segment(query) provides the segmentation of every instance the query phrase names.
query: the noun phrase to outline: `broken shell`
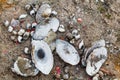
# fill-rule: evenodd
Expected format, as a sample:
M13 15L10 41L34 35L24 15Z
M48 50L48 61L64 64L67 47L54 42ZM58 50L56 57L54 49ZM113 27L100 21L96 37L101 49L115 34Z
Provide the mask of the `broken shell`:
M31 57L32 55L32 60L36 67L38 69L44 74L48 75L52 69L53 67L53 61L54 63L53 58L53 57L52 53L48 44L42 40L41 41L39 40L32 40L32 52Z
M59 20L56 18L51 18L48 24L44 25L40 25L40 24L36 26L35 33L33 34L33 38L38 40L39 39L40 40L45 38L50 30L52 29L55 33L56 32L59 26Z
M29 48L27 47L24 48L24 53L27 54L29 54Z
M78 34L78 30L74 29L72 32L72 35L75 36Z
M38 24L40 22L43 21L43 19L50 16L51 12L51 8L49 4L42 4L38 10L36 16L36 20Z
M80 35L78 34L79 35L75 35L75 39L77 40L80 39Z
M81 49L84 45L83 39L79 44L79 49Z
M9 21L7 20L5 20L4 24L7 28L9 25Z
M25 30L24 29L20 29L18 32L19 37L20 36L24 34L25 32Z
M19 19L23 19L27 17L27 14L23 14L19 16Z
M12 32L13 31L13 27L11 26L8 27L8 32Z
M27 40L29 38L30 34L30 32L25 32L23 35L23 40Z
M63 40L57 39L56 42L56 51L58 55L59 55L62 60L63 58L63 62L64 60L65 62L70 64L73 65L77 65L79 63L80 59L79 55L77 51L72 45L67 42Z
M58 29L59 32L65 32L65 29L64 25L60 25Z
M91 76L95 75L99 70L105 61L106 61L107 57L107 49L105 47L102 47L94 49L88 57L88 58L86 62L87 63L86 70L87 74Z
M22 36L18 36L18 38L17 39L19 43L21 43L23 39L23 37Z
M49 44L53 42L56 38L56 33L51 30L52 31L49 31L47 36L45 37L44 41L48 43Z
M35 14L35 10L31 10L30 13L31 16L34 16Z
M39 73L39 69L38 71L33 65L30 64L32 63L31 60L30 60L26 58L18 57L18 58L15 62L13 68L11 68L13 72L18 74L19 75L26 77L31 76L35 76Z
M37 23L35 22L32 23L32 28L35 28L37 25Z

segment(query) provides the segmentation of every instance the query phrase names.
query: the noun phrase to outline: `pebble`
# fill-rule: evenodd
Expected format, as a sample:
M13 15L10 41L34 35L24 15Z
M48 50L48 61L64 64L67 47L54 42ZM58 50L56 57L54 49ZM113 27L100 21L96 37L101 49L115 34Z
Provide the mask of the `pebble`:
M43 17L47 17L50 16L51 12L52 12L51 8L47 8L42 14Z
M101 71L100 71L97 73L101 76L99 77L103 77L104 75L105 74Z
M4 24L7 28L9 25L9 21L7 20L5 20Z
M11 3L12 5L14 1L12 0L7 0L7 4L11 5Z
M13 31L13 27L11 26L8 27L8 32L12 32Z
M69 78L69 74L65 74L63 75L63 79L64 79L68 80Z
M26 29L30 29L31 25L32 24L28 23L27 22Z
M59 32L65 32L65 29L64 25L60 25L58 29Z
M31 10L30 13L31 16L35 15L35 10Z
M25 9L28 10L31 8L31 5L27 4L26 6L25 4Z
M94 80L99 80L99 74L97 74L91 79Z
M57 12L56 11L52 11L51 14L56 16L57 14Z
M16 38L16 36L12 36L10 37L13 42Z
M23 35L23 40L27 40L29 38L30 34L30 32L25 32Z
M81 17L80 19L79 17L77 20L78 23L81 23L82 21Z

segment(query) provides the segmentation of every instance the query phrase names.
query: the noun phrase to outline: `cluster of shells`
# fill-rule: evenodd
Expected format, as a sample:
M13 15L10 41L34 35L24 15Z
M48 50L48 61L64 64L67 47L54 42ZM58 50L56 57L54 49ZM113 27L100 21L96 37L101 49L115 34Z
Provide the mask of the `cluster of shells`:
M36 4L27 4L25 7L25 8L28 13L29 14L24 14L20 15L18 19L12 19L10 24L7 20L4 23L5 26L8 27L8 31L13 34L11 37L12 41L19 43L21 43L28 39L30 36L31 38L31 42L32 48L31 52L27 46L24 50L25 53L28 54L30 53L31 57L31 60L26 58L20 57L16 60L12 68L11 68L13 72L17 73L17 74L25 77L30 76L34 76L38 74L39 72L39 71L46 75L48 75L52 69L54 64L54 58L52 53L55 51L56 51L59 57L65 62L71 65L80 65L78 64L81 60L82 65L86 67L86 71L88 75L93 76L98 73L99 70L103 63L106 61L107 57L107 51L105 47L105 40L100 40L93 43L92 46L84 51L83 54L82 58L80 58L80 56L77 50L72 44L74 44L74 39L76 40L80 40L80 34L79 34L77 29L71 30L73 31L69 34L67 34L71 39L69 42L65 40L59 39L57 39L57 31L63 33L67 30L65 30L65 26L60 24L60 21L56 18L57 12L53 10L53 11L49 4L43 3L40 7ZM26 27L24 28L20 27L21 24L27 16L31 15L36 21L32 23L27 23ZM83 46L84 46L84 42L82 39L77 46L80 49L84 49Z

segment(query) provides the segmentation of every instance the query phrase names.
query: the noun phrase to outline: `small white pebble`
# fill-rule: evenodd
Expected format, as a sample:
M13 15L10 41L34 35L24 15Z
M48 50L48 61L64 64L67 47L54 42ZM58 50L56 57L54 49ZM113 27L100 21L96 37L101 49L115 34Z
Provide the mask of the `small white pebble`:
M29 53L29 48L27 47L24 48L24 53L27 54Z
M65 32L65 29L64 25L60 25L58 29L59 32Z
M30 32L25 32L23 35L23 39L26 40L29 38L30 34Z
M8 27L8 32L12 32L13 31L13 27L11 26Z
M34 32L35 31L31 31L30 35L33 36Z
M79 44L79 49L81 49L84 44L83 39Z
M30 13L31 17L33 15L35 15L35 10L31 10Z
M5 20L4 24L7 28L9 25L9 21L7 20Z
M11 40L15 40L16 36L11 36L11 38L10 36Z
M96 74L93 78L92 80L99 80L99 74Z
M69 42L72 44L76 43L75 42L75 39L73 39Z
M65 74L64 73L63 78L68 80L69 76L69 74Z
M24 29L20 29L18 33L19 36L23 35L25 32L25 30Z
M80 39L80 35L78 34L79 35L75 35L75 39L77 40Z
M18 36L18 39L17 39L20 44L22 41L22 36Z
M27 17L27 14L23 14L19 16L19 19L23 19Z

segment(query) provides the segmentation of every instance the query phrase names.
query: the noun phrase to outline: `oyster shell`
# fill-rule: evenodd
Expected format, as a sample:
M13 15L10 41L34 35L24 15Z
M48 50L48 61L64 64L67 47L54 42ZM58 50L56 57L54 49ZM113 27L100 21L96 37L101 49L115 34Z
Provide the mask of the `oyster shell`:
M72 45L67 42L63 40L57 39L56 42L56 50L57 54L61 57L61 60L62 58L64 62L65 60L65 62L70 64L73 65L77 65L79 63L80 59L79 55L77 51Z
M51 18L48 24L44 25L40 25L40 24L36 26L35 33L33 35L33 39L40 40L44 39L47 35L48 33L51 29L55 32L56 32L59 26L59 20L56 18Z
M45 41L41 40L42 41L38 40L32 40L32 55L31 53L32 57L32 60L35 65L37 68L38 69L44 74L48 75L53 67L53 61L54 63L53 58L53 56L49 46Z
M107 57L107 49L105 47L102 47L98 48L93 50L93 51L89 56L86 63L87 63L86 70L87 74L91 76L95 75L99 70L105 61L106 61Z
M13 72L18 74L19 75L26 77L30 76L34 76L38 74L39 72L38 68L37 70L32 64L31 66L31 60L30 60L26 58L18 57L18 58L15 62L13 68L11 68Z

